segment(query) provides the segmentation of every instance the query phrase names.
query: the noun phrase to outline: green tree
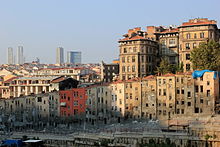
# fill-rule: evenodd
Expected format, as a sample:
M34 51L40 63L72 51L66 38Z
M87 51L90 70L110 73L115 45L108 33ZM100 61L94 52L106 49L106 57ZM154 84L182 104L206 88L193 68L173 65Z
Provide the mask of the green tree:
M169 73L173 70L171 70L171 65L169 63L168 58L162 58L160 63L159 66L158 68L157 66L156 73L164 75L163 74Z
M176 65L176 72L183 72L183 62L179 63Z
M220 44L217 42L213 41L209 41L209 42L206 43L206 42L201 43L197 48L195 48L191 51L191 55L190 60L191 61L193 65L193 69L203 70L206 69L212 70L219 71L220 67Z

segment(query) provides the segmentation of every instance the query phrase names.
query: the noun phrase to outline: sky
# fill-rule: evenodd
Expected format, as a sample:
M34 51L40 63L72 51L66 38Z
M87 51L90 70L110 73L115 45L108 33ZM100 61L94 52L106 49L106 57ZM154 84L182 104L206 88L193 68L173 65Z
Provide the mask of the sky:
M36 57L40 58L41 63L55 63L56 57L56 47L63 47L65 51L64 54L66 59L66 51L82 51L82 63L100 63L102 60L109 63L118 58L119 53L118 48L118 40L130 29L136 27L142 27L143 31L148 26L152 25L159 26L180 25L181 23L193 18L207 18L218 21L218 25L220 29L220 0L146 0L8 0L4 1L1 1L0 10L0 64L7 63L7 47L13 47L15 56L18 45L24 47L24 55L27 62L33 61Z

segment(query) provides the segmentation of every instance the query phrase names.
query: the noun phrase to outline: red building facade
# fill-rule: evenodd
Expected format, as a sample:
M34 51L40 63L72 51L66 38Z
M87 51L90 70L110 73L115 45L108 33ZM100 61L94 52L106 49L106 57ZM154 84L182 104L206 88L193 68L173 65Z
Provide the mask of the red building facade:
M86 88L72 88L74 89L64 90L59 92L60 96L60 116L63 117L68 117L79 116L85 114L86 108L86 103L87 97L86 92Z

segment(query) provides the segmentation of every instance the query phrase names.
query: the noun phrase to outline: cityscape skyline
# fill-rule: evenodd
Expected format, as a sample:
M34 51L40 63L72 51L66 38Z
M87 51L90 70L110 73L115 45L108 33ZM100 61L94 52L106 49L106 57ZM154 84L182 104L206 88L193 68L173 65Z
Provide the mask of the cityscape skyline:
M150 2L140 1L138 5L139 8L134 11L131 1L119 1L104 2L96 0L96 1L84 3L82 2L73 2L69 1L65 3L56 1L39 2L31 2L27 1L19 2L4 2L0 11L1 13L2 23L0 26L1 35L0 50L3 55L7 55L6 50L9 46L15 46L18 44L22 44L25 48L26 61L31 61L37 57L40 57L42 63L56 63L54 48L61 46L67 49L80 48L84 55L83 62L86 63L90 62L97 63L103 60L109 62L118 57L118 41L121 37L121 34L126 33L127 29L138 27L145 29L146 26L154 25L156 26L163 25L167 26L172 25L179 25L188 19L202 17L217 20L219 26L220 21L218 5L220 2L216 0L210 2L202 1L198 2L186 1L178 3L171 1L172 5L163 1ZM156 6L161 9L155 13L149 13L156 9L152 7L144 8L148 5ZM7 57L3 56L0 60L0 64L6 63ZM7 5L11 7L11 9L7 9ZM63 11L57 12L57 8ZM122 15L125 11L128 15ZM112 12L112 8L114 8L114 12ZM163 12L163 16L162 18L161 12ZM199 7L194 7L195 4ZM96 7L89 7L92 5ZM58 23L57 20L61 20Z
M24 0L17 2L3 2L0 6L0 50L1 54L0 63L0 146L111 146L163 146L194 147L201 146L220 147L220 95L220 21L219 8L220 1L216 0L210 1L191 1L187 0L177 2L173 0L167 1L158 0L154 1L138 0L105 1L97 0L84 2L80 1L61 1L57 0L33 1Z

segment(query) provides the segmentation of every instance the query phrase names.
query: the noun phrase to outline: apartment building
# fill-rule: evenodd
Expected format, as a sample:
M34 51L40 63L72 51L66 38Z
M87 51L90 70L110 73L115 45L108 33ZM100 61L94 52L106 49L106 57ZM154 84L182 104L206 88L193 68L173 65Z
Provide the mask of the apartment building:
M56 126L55 124L55 120L57 120L59 116L59 93L57 92L50 92L52 93L47 93L28 96L24 96L15 98L7 99L1 99L0 104L1 114L5 113L3 114L6 116L11 116L7 119L11 119L11 124L12 122L16 129L16 127L22 127L20 126L26 127L34 127L37 122L39 126L40 125L46 125L48 124Z
M86 121L92 124L100 123L104 123L105 124L110 122L113 116L111 103L112 99L111 91L109 85L107 84L97 84L99 85L95 85L88 87L87 88L87 97L88 95L87 104Z
M112 106L111 112L112 110L112 115L113 121L117 122L121 122L122 118L126 117L125 116L125 110L126 112L125 103L126 103L125 100L126 99L125 96L125 82L123 81L118 80L118 81L113 82L109 84L111 91L112 98L111 103L111 108Z
M76 120L83 119L85 118L86 108L87 95L86 88L72 88L67 90L59 91L60 97L60 116L69 119Z
M192 71L192 64L190 61L190 53L194 48L198 47L201 42L208 42L209 40L213 40L219 42L219 36L220 38L219 30L217 26L217 22L213 20L209 20L206 18L197 18L195 19L191 19L187 22L182 23L182 25L178 27L179 29L179 61L182 62L183 62L184 67L184 71Z
M71 78L65 77L60 77L48 76L46 77L14 77L2 83L5 83L1 86L0 87L2 90L2 98L8 98L24 96L34 94L47 93L53 91L63 90L65 89L77 87L78 83L79 82Z
M141 118L142 111L141 106L142 106L141 101L142 103L142 98L141 93L142 95L141 83L140 79L136 78L128 80L125 83L125 119L130 118L137 118L137 119Z
M160 119L164 119L166 120L172 118L175 114L176 95L176 88L175 75L173 74L165 74L167 75L159 76L157 78L157 118Z
M142 31L141 32L141 28L133 28L135 29L130 29L127 34L125 34L123 39L119 40L120 59L119 64L119 78L122 80L126 80L137 77L143 77L147 75L152 74L157 64L158 45L156 41L151 40L146 37L146 32Z
M156 32L155 33L156 36L158 40L159 46L159 58L168 58L169 62L169 63L174 64L178 64L179 59L179 29L177 28L169 27L168 29L164 29L160 31Z
M194 84L194 80L192 76L192 72L187 72L185 73L179 73L175 75L175 79L176 85L175 89L176 95L176 99L175 112L176 116L190 116L194 113L195 109L195 101L197 101L195 98L195 92L194 88L195 88Z
M156 76L150 75L152 76L149 76L142 78L141 85L142 89L141 90L141 99L142 99L141 103L142 111L141 109L142 114L141 115L142 118L155 119L157 118L156 112L157 108L157 87Z
M101 66L101 81L106 82L111 82L117 78L119 73L119 64L115 63L107 64L102 61Z
M157 76L157 118L161 120L168 120L174 117L182 117L187 116L185 117L204 116L209 116L215 114L216 104L219 103L219 77L217 72L211 71L194 71L196 72L191 72L179 73L175 75L171 74L167 74L162 76Z
M219 77L218 73L213 71L211 72L203 72L205 73L201 76L196 76L196 72L198 71L195 71L193 76L194 80L195 90L194 89L195 96L194 113L201 115L211 115L215 113L216 102L217 103L219 103Z
M68 76L73 78L77 80L81 80L80 79L81 76L89 74L94 73L94 71L89 69L90 68L82 68L78 67L80 68L45 68L37 70L34 71L33 76L43 76L41 77L48 76Z

